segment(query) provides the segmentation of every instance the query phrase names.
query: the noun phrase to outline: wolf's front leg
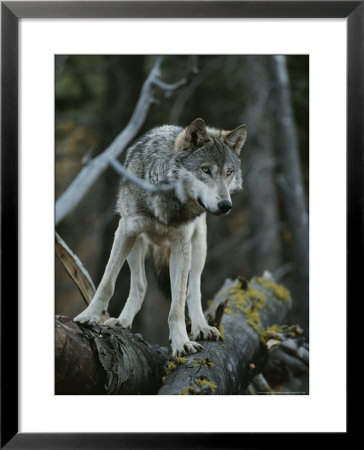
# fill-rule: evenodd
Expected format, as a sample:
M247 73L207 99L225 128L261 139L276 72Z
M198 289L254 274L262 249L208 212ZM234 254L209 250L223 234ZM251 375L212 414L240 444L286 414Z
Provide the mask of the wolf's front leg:
M206 236L206 223L203 217L201 218L198 223L194 234L192 238L192 253L191 266L187 294L187 298L188 310L191 321L191 328L192 338L195 339L217 340L220 338L220 334L216 327L209 326L203 314L201 302L201 292L200 288L201 282L201 276L205 262L207 249Z
M113 294L116 280L121 268L135 241L136 237L134 234L129 233L125 220L121 218L115 234L114 240L111 252L104 274L91 303L84 311L74 318L74 321L84 323L94 321L101 324L103 321L104 315L107 310L109 301Z
M178 356L196 353L203 348L197 343L189 340L186 329L185 318L185 308L187 283L191 262L191 242L185 242L172 246L170 258L170 271L172 298L172 302L168 320L170 332L170 338L172 350L172 356Z

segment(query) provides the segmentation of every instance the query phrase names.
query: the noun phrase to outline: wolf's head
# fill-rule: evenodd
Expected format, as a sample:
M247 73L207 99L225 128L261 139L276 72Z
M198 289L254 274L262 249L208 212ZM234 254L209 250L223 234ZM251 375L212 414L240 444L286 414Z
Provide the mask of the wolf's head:
M197 201L206 211L216 215L227 214L232 207L230 194L242 188L241 162L238 157L243 146L247 135L247 125L242 125L231 131L224 131L208 128L200 117L194 121L180 133L175 142L175 148L178 153L177 159L184 169L188 171L190 182L187 187L187 196Z

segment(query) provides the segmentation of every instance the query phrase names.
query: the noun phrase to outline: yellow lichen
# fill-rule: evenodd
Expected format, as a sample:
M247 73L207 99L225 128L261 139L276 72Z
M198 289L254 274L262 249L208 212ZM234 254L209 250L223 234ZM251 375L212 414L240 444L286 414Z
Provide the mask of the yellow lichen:
M260 317L260 313L251 306L246 309L247 321L250 326L255 330L260 333L262 327L261 324Z
M171 371L176 369L177 367L177 365L175 361L174 360L170 360L168 364L167 371L167 373Z
M188 361L187 358L181 357L177 357L176 359L179 364L183 364L187 362Z
M170 360L166 369L165 374L166 375L170 374L173 370L177 369L178 366L187 362L188 360L187 358L179 357L175 357L175 358ZM163 382L164 382L163 378L167 378L165 377L162 378Z
M197 359L193 361L193 365L195 366L199 366L201 365L206 368L210 368L214 367L214 362L211 360L207 358L205 359Z
M224 339L225 335L224 337L224 329L223 325L220 324L218 328L218 329L220 333L221 338Z
M166 380L166 376L163 376L162 379L163 384Z
M259 337L260 337L260 341L265 345L268 341L270 339L271 339L275 332L276 333L282 333L283 331L283 327L275 324L273 324L265 329L264 331L261 331Z
M265 302L267 297L266 296L263 292L258 290L254 288L250 288L250 289L244 292L244 296L247 298L254 300L255 304L256 302L257 307L262 308Z
M280 299L285 302L288 302L290 299L290 294L289 290L284 287L283 285L277 284L270 280L262 277L258 277L260 278L256 278L257 283L258 283L268 290L273 291L274 295Z
M206 379L201 379L197 378L199 379L195 379L196 384L197 384L202 387L206 385L208 385L211 389L213 393L217 388L217 387L216 383L210 381Z
M260 314L259 310L261 310L265 304L267 297L265 293L255 288L250 288L246 290L238 289L236 285L235 287L230 290L230 294L232 294L231 303L232 307L246 315L248 324L255 330L259 333L261 330Z
M235 295L233 294L238 294L242 293L242 283L240 282L238 282L237 285L233 286L229 291L229 294Z
M195 393L195 388L192 386L188 386L186 389L178 393L178 395L190 395Z

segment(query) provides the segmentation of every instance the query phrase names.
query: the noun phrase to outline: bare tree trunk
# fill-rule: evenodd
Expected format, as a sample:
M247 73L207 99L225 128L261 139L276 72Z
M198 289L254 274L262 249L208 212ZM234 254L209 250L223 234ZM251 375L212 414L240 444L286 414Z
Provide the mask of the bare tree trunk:
M202 341L204 350L196 354L170 361L165 381L159 392L160 395L240 394L244 392L254 377L262 371L268 358L268 352L265 343L266 339L267 327L277 323L282 323L291 305L289 293L285 288L276 284L268 278L253 278L250 282L235 280L226 280L223 286L206 312L211 316L221 316L222 311L226 310L219 325L219 319L215 319L224 339L218 342Z
M247 181L247 196L251 209L251 228L252 232L249 255L252 262L252 273L261 273L266 269L274 273L282 263L282 253L280 235L281 228L278 195L275 177L275 170L276 162L272 140L273 131L270 114L267 114L267 107L271 89L271 83L267 66L268 57L256 56L250 58L250 63L245 66L243 72L245 83L250 88L246 90L245 97L246 108L243 120L249 125L249 137L247 149L248 156Z
M275 112L276 150L279 161L280 173L278 180L282 190L282 201L285 218L292 236L292 257L294 265L295 279L294 297L297 299L295 305L300 308L301 322L308 336L309 282L308 227L308 215L306 201L304 192L298 142L290 94L290 86L285 56L272 56L269 64L271 76L274 86L272 93L272 106Z

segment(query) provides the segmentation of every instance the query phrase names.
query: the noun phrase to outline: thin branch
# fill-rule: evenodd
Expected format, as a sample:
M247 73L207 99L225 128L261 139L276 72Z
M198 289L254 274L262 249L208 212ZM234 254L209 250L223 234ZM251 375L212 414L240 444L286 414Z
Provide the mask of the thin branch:
M82 296L85 301L86 305L89 305L94 295L96 289L90 276L88 272L85 268L82 263L58 234L56 231L55 236L55 248L57 256L64 266L66 270L70 276L77 286Z
M184 78L179 81L173 84L166 83L161 80L157 79L156 78L153 82L154 85L162 90L167 91L175 91L186 85L188 82L187 78Z
M107 168L111 160L119 157L122 152L136 135L144 123L150 107L155 101L153 95L153 91L156 86L163 90L168 86L170 87L174 85L165 85L160 81L162 57L158 57L151 71L142 88L139 99L132 115L127 125L108 147L99 155L90 161L79 173L71 184L59 198L56 203L56 225L60 223L80 202L84 197L90 188ZM174 86L179 85L176 82Z

